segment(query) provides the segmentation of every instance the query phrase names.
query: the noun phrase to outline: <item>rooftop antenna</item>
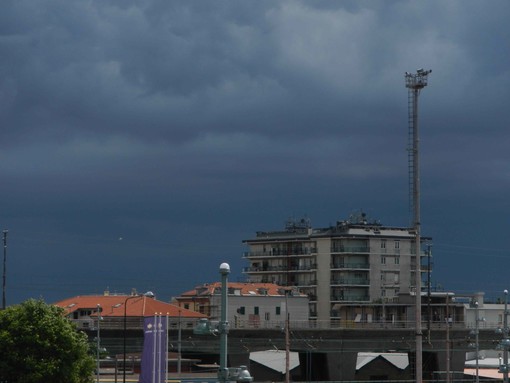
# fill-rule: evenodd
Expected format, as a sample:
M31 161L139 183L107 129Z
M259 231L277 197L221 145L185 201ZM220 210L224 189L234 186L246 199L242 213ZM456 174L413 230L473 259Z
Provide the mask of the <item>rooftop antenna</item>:
M409 136L408 159L409 169L410 197L410 211L414 212L413 228L415 235L415 294L416 298L415 309L416 343L415 378L417 383L422 383L422 339L421 316L421 254L420 191L419 154L418 105L418 99L420 92L427 84L428 75L433 71L430 70L418 69L415 74L405 72L405 83L408 90Z

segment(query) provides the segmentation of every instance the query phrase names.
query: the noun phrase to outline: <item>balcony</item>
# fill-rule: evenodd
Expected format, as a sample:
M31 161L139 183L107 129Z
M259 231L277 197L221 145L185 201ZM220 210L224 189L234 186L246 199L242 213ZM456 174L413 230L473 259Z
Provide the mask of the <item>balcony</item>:
M367 278L332 278L330 282L331 286L345 285L354 286L352 285L365 286L369 286L371 281Z
M243 253L243 258L262 258L296 256L309 256L317 253L317 248L296 248L294 249L272 249L268 251L251 251Z
M301 281L291 281L287 282L283 281L272 281L268 279L264 278L262 278L260 282L259 280L258 282L263 283L275 283L279 285L280 286L293 286L301 288L309 288L317 285L317 280ZM253 283L255 281L249 281Z
M258 266L254 267L252 266L248 267L244 267L242 271L244 273L262 273L266 272L273 273L302 272L312 271L317 269L317 264L311 264L309 265L304 265L284 266L280 265L274 266L266 265L268 266Z
M332 253L370 253L370 247L366 246L332 246L330 250L331 250Z
M354 295L335 295L331 296L331 302L367 302L370 300L368 295L356 295L352 294Z
M350 262L335 262L330 265L331 269L370 269L370 264L365 262L360 263Z

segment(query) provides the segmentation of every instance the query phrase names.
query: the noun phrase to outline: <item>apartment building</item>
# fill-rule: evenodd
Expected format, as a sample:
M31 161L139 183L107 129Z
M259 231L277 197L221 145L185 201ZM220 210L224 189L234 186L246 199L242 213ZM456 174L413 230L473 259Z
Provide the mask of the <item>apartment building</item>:
M249 265L242 270L250 282L265 283L273 283L283 286L294 286L309 296L310 317L318 321L343 320L361 321L392 320L407 320L409 315L407 311L398 307L400 295L414 295L416 261L415 236L411 228L389 227L385 226L376 221L370 221L364 213L350 215L348 220L339 221L333 226L322 228L313 228L309 220L305 219L288 221L283 230L258 232L254 238L243 241L249 249L243 254ZM426 255L422 250L420 259ZM422 237L423 242L431 239Z

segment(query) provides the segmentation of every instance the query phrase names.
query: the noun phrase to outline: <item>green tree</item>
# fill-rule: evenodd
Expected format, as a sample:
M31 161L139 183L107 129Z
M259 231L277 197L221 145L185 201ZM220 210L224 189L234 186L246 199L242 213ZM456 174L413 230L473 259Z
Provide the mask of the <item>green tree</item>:
M88 383L93 381L94 359L88 353L89 348L86 335L82 332L77 331L76 327L65 317L63 309L52 305L48 305L44 301L31 299L19 305L11 306L0 312L0 382L17 383Z

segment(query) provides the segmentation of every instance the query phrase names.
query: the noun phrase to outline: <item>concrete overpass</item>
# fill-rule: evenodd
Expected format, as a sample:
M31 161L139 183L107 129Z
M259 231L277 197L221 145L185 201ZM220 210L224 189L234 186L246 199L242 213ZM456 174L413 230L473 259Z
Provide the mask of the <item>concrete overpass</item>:
M415 331L411 328L386 328L382 324L381 327L326 329L307 329L303 328L292 330L290 336L290 350L299 353L301 370L300 380L307 381L351 381L355 379L357 352L399 352L408 353L410 362L410 379L414 376ZM430 335L426 329L423 332L423 380L433 379L434 373L448 371L447 344L450 350L449 371L463 371L467 352L474 352L475 335L462 325L457 324L447 330L445 325L431 329ZM250 365L250 352L274 349L285 350L285 334L280 328L272 329L230 329L228 336L228 366ZM192 329L182 329L180 348L184 358L198 358L204 363L219 363L219 337L212 335L195 335ZM120 347L123 339L123 331L104 331L101 337L102 343L111 353L122 354ZM479 329L479 350L494 349L501 338L493 329ZM128 352L141 352L143 337L142 331L130 330L127 335ZM177 330L171 330L169 335L170 351L174 352L178 351L178 339ZM256 371L251 371L253 376L257 376ZM93 337L95 333L88 334Z

